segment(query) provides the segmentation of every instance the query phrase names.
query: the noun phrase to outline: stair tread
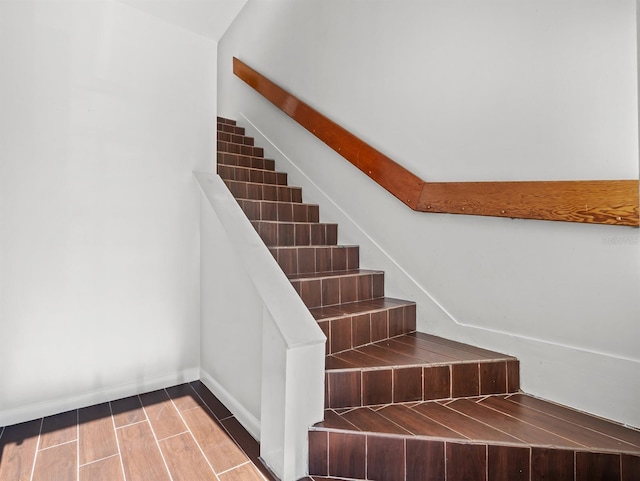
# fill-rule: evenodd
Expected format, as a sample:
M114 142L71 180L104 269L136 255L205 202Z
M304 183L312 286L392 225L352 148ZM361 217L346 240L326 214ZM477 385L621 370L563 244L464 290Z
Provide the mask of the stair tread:
M489 356L486 351L475 352L474 346L445 340L436 336L413 332L332 354L326 356L326 370L350 370L394 366L418 366L478 362L515 360L514 357L496 352Z
M363 269L353 269L355 270L333 271L314 273L310 273L294 274L288 276L289 280L295 280L318 279L337 277L354 276L366 275L375 274L381 274L384 272L379 270Z
M288 221L270 220L255 220L254 223L275 224L296 224L307 225L311 222ZM337 225L336 223L326 222L312 222L313 224L326 225ZM239 200L245 200L244 198ZM281 247L286 247L284 246L278 246ZM292 245L288 247L293 247ZM305 205L300 203L298 204Z
M316 320L327 320L340 317L347 315L353 315L382 310L402 306L415 305L415 302L387 297L386 297L350 303L321 307L310 309L311 313Z
M280 174L286 174L286 172L277 171L269 169L259 168L239 165L229 164L219 164L219 166L221 165L228 168L236 169L246 171L251 171L271 173Z
M494 395L480 398L462 399L446 402L431 401L387 405L373 409L369 407L360 407L344 410L325 409L325 421L315 425L312 430L348 431L406 437L433 438L473 443L564 449L579 451L593 451L605 453L623 453L636 456L640 455L640 431L630 428L534 397L520 393L511 395Z

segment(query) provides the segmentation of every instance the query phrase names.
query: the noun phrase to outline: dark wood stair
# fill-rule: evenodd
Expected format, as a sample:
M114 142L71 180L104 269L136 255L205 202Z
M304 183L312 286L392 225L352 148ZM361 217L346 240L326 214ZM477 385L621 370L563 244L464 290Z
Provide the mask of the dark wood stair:
M320 222L318 205L302 203L302 189L288 186L287 175L275 171L275 161L264 158L264 153L235 121L218 117L218 172L326 335L325 420L309 429L309 471L313 479L361 479L387 481L423 480L428 481L580 481L587 480L640 481L640 431L520 393L520 363L514 357L416 331L416 303L384 296L384 271L360 269L359 246L338 245L337 224Z

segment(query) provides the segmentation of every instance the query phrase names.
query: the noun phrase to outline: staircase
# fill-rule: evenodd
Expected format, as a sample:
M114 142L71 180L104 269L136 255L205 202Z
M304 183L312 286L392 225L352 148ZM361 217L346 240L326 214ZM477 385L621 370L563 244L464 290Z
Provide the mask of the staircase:
M521 393L519 389L519 361L514 357L422 333L416 332L416 303L384 297L384 271L359 269L359 246L337 245L337 224L319 222L319 206L302 203L302 189L288 186L286 173L275 172L274 160L264 159L264 153L235 121L218 117L218 172L326 335L325 420L309 429L309 472L313 479L361 479L385 481L585 481L640 481L640 431L632 429Z

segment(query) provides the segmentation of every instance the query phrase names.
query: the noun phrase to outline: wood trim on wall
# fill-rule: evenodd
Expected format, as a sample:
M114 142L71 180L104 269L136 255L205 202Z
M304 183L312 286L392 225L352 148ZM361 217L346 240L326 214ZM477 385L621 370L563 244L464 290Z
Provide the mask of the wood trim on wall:
M631 226L639 227L639 180L526 181L504 182L425 182L414 174L245 64L234 56L232 72L272 103L412 209L425 212L460 214Z

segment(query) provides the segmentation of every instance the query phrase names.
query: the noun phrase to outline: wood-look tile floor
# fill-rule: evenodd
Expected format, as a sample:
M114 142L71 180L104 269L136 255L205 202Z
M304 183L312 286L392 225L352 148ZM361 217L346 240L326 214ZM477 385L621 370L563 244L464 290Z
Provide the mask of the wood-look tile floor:
M215 396L199 381L190 383L5 427L0 427L0 481L266 481L276 481L259 461L259 445Z

